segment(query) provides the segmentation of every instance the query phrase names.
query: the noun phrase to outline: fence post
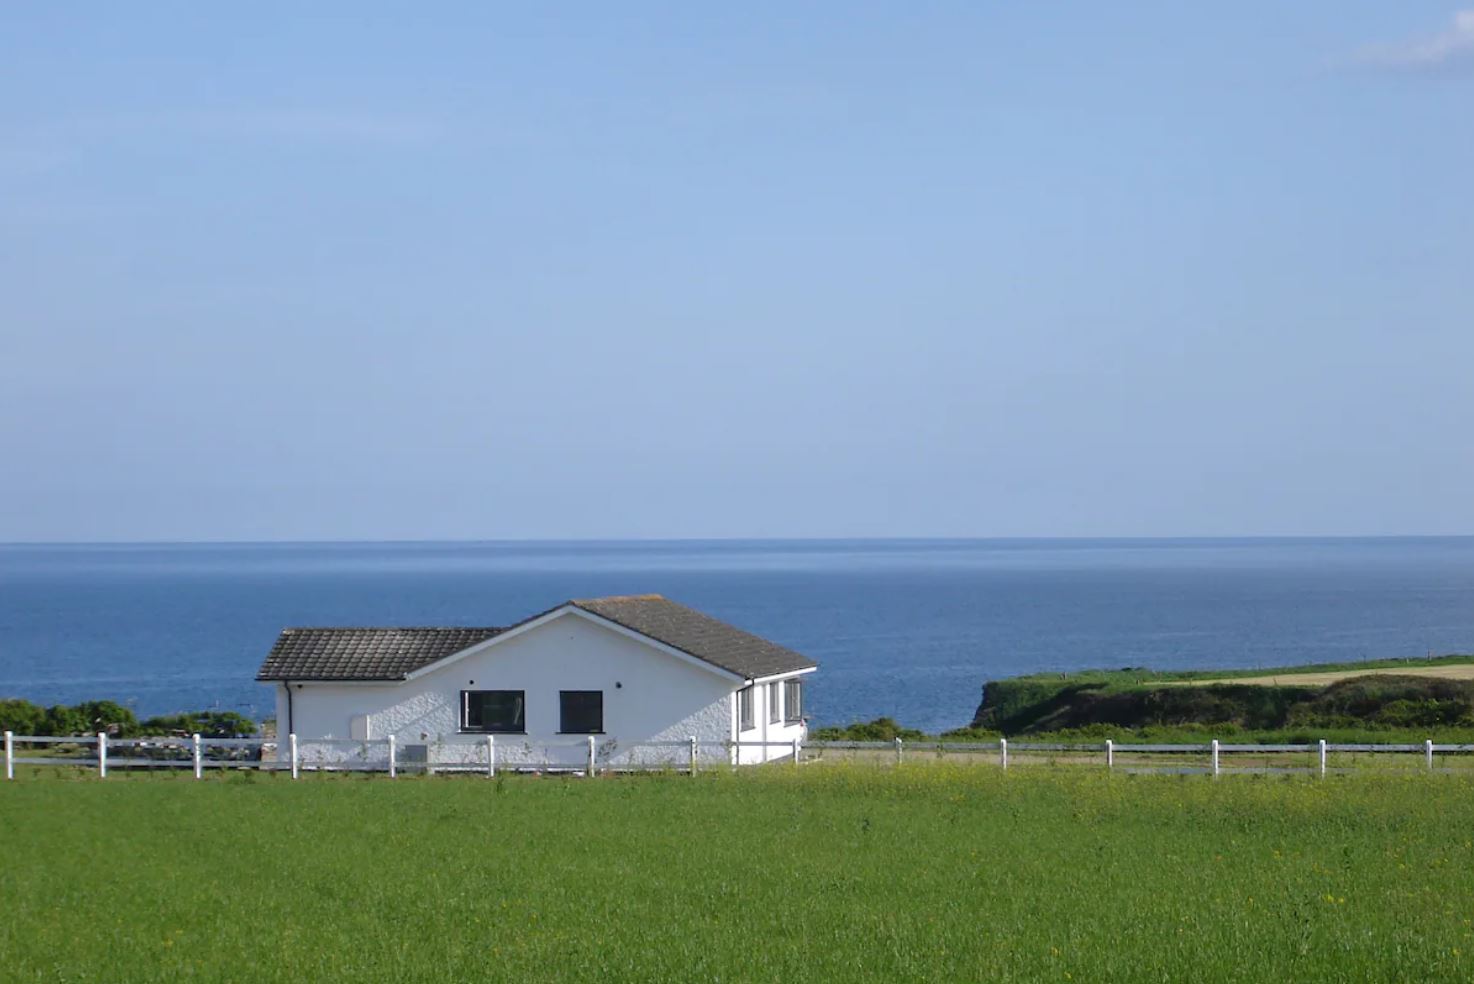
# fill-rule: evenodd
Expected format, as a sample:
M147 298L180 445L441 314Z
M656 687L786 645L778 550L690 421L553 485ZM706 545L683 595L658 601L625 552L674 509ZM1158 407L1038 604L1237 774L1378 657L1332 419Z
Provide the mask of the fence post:
M1431 771L1434 763L1433 756L1434 754L1433 743L1431 739L1426 739L1424 745L1424 749L1427 768Z
M488 734L486 739L487 745L487 772L488 778L495 778L495 734Z
M387 738L388 772L389 778L393 779L397 777L397 740L396 735L390 734Z
M13 780L14 772L13 734L9 729L3 733L6 780Z
M98 769L100 778L105 778L107 774L107 736L105 732L100 732L97 734L98 746Z
M1114 749L1113 740L1106 739L1105 744L1106 758L1106 762L1108 769L1113 769L1114 761Z
M895 751L896 755L896 762L899 766L903 759L903 741L901 737L897 736L894 740Z
M1319 776L1324 777L1327 773L1327 744L1326 740L1322 739L1318 743L1318 758Z
M1212 773L1215 777L1219 775L1220 768L1219 757L1219 740L1215 738L1211 740L1211 761Z
M1008 744L1006 738L1000 738L1000 765L1005 771L1008 767Z
M298 739L294 732L289 735L289 752L291 777L294 781L299 778L299 762Z
M693 776L697 775L698 765L698 751L697 738L691 735L688 740L689 766L689 773Z
M799 766L801 750L801 744L799 739L796 737L792 739L792 760L795 767Z
M586 778L593 778L595 774L596 760L596 738L591 734L587 739L587 763Z
M203 767L202 760L202 750L201 735L198 733L194 733L191 738L192 744L192 756L194 775L194 779L201 779Z

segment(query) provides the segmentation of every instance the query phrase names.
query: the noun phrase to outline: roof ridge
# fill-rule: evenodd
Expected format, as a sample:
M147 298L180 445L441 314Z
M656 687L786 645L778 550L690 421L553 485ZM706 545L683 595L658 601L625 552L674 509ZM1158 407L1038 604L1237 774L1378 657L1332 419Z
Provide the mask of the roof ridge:
M639 594L611 595L586 598L571 599L571 603L577 605L601 602L639 601L653 601L657 600L670 601L658 593L643 593Z

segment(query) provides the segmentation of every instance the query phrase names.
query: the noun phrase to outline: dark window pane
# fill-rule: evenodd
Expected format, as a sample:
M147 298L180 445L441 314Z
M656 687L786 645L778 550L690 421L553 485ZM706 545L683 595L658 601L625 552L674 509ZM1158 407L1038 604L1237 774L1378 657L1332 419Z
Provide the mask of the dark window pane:
M797 680L785 681L785 721L790 722L796 722L802 719L802 696L801 681Z
M739 711L739 724L740 730L751 730L755 724L753 702L753 687L749 686L738 691Z
M560 731L564 733L591 734L603 732L603 691L560 691L561 716Z
M768 685L767 690L767 695L769 703L768 712L768 719L770 724L779 723L781 719L781 705L780 684L775 682Z
M463 691L463 729L468 731L521 733L525 731L525 691Z

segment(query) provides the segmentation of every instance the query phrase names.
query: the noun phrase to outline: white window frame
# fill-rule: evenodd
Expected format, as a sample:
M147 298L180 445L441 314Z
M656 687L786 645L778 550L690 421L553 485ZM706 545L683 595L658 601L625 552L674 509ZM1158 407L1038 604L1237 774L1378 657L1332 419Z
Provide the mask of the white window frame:
M792 687L791 692L785 692L785 711L784 722L790 724L801 723L803 710L803 686L801 678L796 677L784 681L785 687ZM799 699L790 701L790 693Z
M755 696L755 685L750 684L737 691L738 728L739 733L756 729L756 720L754 704Z

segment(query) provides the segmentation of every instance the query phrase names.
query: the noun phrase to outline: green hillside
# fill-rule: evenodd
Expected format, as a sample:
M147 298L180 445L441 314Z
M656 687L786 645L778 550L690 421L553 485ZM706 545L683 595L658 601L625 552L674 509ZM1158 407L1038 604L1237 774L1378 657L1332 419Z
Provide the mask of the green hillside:
M1416 669L1472 664L1474 656L1451 656L1427 660L1308 665L1275 669L1165 673L1139 669L1032 675L986 682L982 701L969 728L1012 736L1067 732L1204 727L1221 731L1391 732L1412 729L1474 729L1474 681L1417 675ZM1294 684L1294 675L1345 671L1348 677L1326 684ZM1237 678L1263 678L1272 675L1279 681L1274 684L1225 682ZM1358 670L1382 670L1380 675L1355 675ZM1406 673L1385 673L1386 669L1403 669Z

